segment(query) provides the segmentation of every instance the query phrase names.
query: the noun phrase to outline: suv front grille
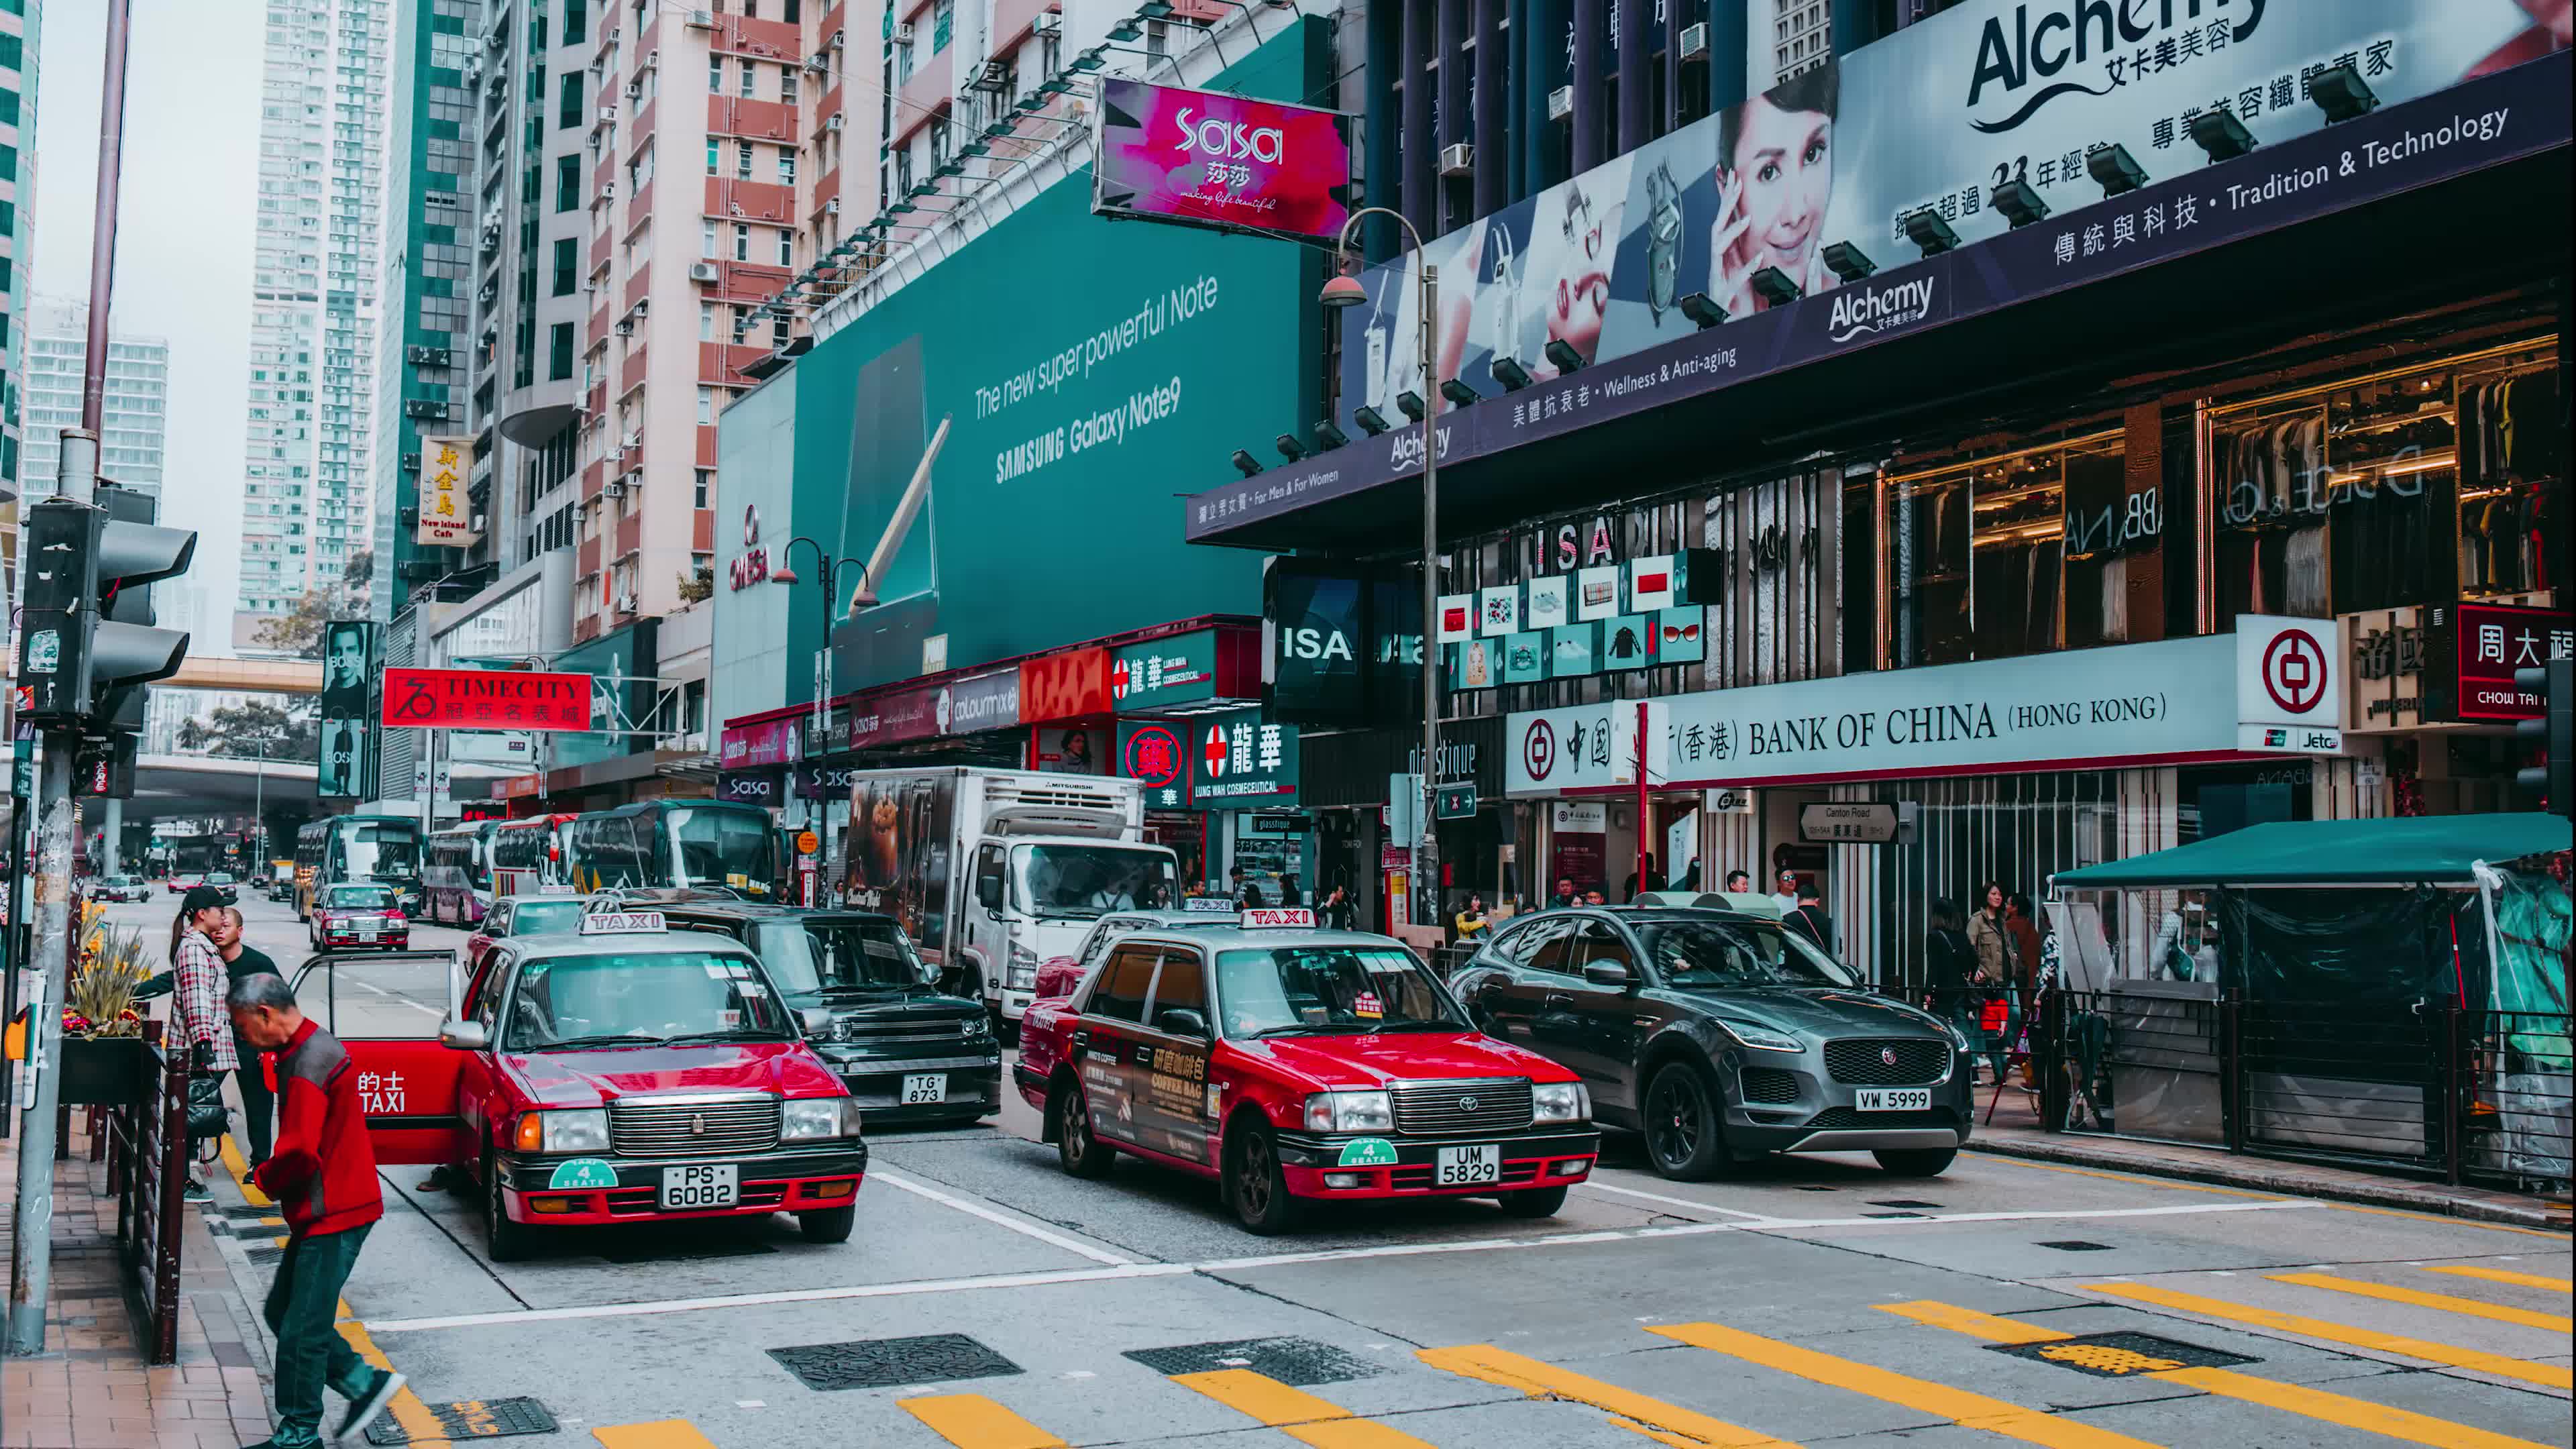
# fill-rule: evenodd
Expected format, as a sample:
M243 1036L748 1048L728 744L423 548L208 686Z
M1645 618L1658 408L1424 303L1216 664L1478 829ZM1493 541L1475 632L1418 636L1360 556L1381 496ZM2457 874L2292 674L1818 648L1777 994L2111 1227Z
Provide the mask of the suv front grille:
M833 1022L829 1040L865 1045L931 1042L954 1043L969 1039L962 1019L916 1018L875 1022L851 1018L840 1018Z
M779 1098L765 1095L611 1103L609 1110L612 1146L620 1156L651 1157L757 1153L774 1149L779 1142L781 1111Z
M1445 1136L1523 1131L1531 1126L1534 1114L1531 1082L1522 1078L1496 1078L1434 1083L1400 1083L1389 1089L1397 1133L1413 1136Z
M1941 1080L1950 1069L1951 1046L1944 1042L1920 1038L1861 1038L1832 1040L1825 1044L1824 1053L1827 1069L1836 1082L1858 1085L1927 1085Z

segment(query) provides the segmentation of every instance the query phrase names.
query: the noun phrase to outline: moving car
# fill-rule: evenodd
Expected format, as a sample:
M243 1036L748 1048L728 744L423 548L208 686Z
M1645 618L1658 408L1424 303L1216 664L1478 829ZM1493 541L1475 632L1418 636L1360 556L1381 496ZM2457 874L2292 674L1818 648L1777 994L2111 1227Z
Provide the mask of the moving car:
M575 931L586 910L584 897L569 894L544 893L500 897L459 951L457 959L465 979L472 979L485 966L498 943L511 937Z
M224 903L229 905L238 903L238 878L229 872L217 871L208 873L203 879L203 884L218 890Z
M1579 1071L1602 1123L1643 1132L1654 1170L1681 1181L1726 1176L1769 1152L1870 1151L1886 1171L1908 1177L1945 1172L1971 1132L1971 1082L1965 1043L1937 1018L1860 985L1856 974L1766 913L1678 906L1555 909L1513 921L1493 934L1449 982L1481 1028Z
M1230 903L1224 913L1215 914L1173 910L1118 911L1098 919L1071 954L1053 957L1042 963L1035 979L1034 998L1069 997L1085 975L1099 961L1107 944L1121 935L1138 930L1187 927L1193 924L1230 923L1238 919Z
M389 886L345 883L322 888L310 914L309 939L315 951L355 949L408 950L410 922L398 903L396 892Z
M541 1228L793 1213L807 1242L838 1243L849 1238L867 1158L858 1107L810 1045L756 955L715 933L673 931L652 911L585 914L574 931L505 938L457 995L461 1005L431 1040L417 1036L419 1013L380 1009L373 993L307 990L304 978L350 967L348 957L316 956L298 977L298 996L344 1018L372 1011L375 1026L330 1024L348 1050L371 1143L380 1164L441 1164L451 1185L479 1197L492 1259L511 1262L530 1253ZM448 973L452 954L421 952L367 962L369 981L398 986L398 970Z
M91 900L105 902L146 902L149 898L149 886L142 878L128 875L112 875L96 879L89 892Z
M172 895L183 895L202 881L200 875L193 873L174 872L165 882L166 892Z
M1038 1001L1026 1015L1015 1081L1025 1099L1044 1113L1044 1139L1057 1143L1063 1169L1080 1178L1104 1177L1122 1152L1219 1181L1226 1204L1245 1228L1265 1235L1292 1229L1311 1201L1492 1195L1514 1216L1549 1217L1592 1168L1599 1147L1585 1090L1575 1071L1478 1031L1432 972L1396 939L1316 928L1307 909L1249 909L1238 923L1141 931L1119 938L1071 998Z

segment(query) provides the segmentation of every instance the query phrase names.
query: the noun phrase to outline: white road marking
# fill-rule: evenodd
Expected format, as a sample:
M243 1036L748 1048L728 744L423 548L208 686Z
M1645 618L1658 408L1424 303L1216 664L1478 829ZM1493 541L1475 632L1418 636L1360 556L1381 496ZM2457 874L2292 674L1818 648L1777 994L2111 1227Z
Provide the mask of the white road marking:
M882 1169L869 1171L866 1180L871 1183L880 1183L927 1199L1105 1265L1120 1266L1134 1264L1135 1259L1095 1247L1017 1216L1004 1213Z
M1818 1229L1849 1227L1904 1232L1966 1222L2177 1216L2327 1207L2305 1199L2236 1203L2191 1203L2149 1208L1966 1214L1899 1220L1857 1218L1792 1220L1764 1223L1716 1222L1524 1237L1318 1250L1183 1263L1129 1262L1111 1266L678 1299L494 1312L369 1322L369 1332L379 1334L544 1322L644 1316L707 1310L1197 1275L1218 1276L1267 1268L1359 1260L1556 1247L1729 1233L1775 1233L1787 1236Z
M351 977L350 983L430 1015L443 1018L444 1013L439 1009L397 994L373 983Z
M1739 1211L1689 1199L1616 1186L1601 1182L1596 1179L1576 1184L1578 1189L1644 1200L1759 1222L1777 1222L1782 1220L1773 1215Z

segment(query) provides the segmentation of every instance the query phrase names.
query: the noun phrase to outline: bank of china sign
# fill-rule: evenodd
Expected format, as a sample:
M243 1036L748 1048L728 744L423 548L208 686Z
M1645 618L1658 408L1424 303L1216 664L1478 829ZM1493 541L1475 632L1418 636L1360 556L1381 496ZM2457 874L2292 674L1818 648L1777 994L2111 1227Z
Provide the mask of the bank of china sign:
M1650 778L1658 785L1699 788L2057 769L2098 769L2220 759L2247 753L2335 754L2341 750L2342 699L2335 621L2242 616L2237 633L1685 695L1664 701L1646 724ZM1577 767L1570 739L1616 757L1637 728L1635 701L1512 715L1507 728L1510 794L1543 794L1611 786L1610 770Z

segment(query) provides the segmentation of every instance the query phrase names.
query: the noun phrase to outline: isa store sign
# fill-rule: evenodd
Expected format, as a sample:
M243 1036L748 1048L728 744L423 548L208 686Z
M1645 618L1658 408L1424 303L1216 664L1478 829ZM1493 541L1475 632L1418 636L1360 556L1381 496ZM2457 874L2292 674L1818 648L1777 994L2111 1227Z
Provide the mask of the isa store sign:
M1350 118L1341 113L1215 92L1152 85L1132 79L1103 80L1093 210L1101 214L1337 238L1350 215Z

